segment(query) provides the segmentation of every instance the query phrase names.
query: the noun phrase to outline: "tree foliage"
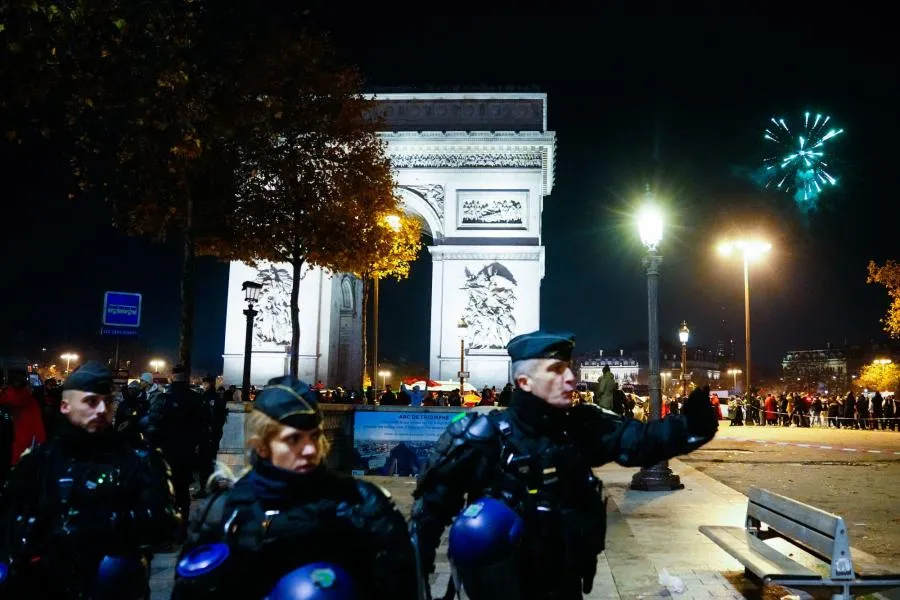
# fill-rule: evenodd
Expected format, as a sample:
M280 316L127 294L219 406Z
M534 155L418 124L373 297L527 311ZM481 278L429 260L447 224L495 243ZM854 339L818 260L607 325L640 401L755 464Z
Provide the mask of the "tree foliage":
M393 177L384 146L370 115L374 103L360 94L361 81L357 72L340 64L330 44L321 38L273 31L268 54L257 57L260 67L241 88L246 93L239 101L248 107L237 112L245 118L237 123L242 143L238 153L237 182L228 230L234 234L228 242L237 255L292 264L293 274L291 301L292 338L290 370L293 375L298 372L299 320L299 286L304 266L312 265L335 271L360 273L366 270L360 259L368 245L379 241L367 219L397 211Z
M887 290L891 301L886 314L881 320L885 331L893 338L900 337L900 264L893 260L887 260L883 265L879 265L873 261L869 261L867 283L875 283L883 285Z
M866 388L872 391L897 391L900 384L900 367L893 363L880 363L876 361L872 364L867 365L863 367L857 380L857 385L862 388Z

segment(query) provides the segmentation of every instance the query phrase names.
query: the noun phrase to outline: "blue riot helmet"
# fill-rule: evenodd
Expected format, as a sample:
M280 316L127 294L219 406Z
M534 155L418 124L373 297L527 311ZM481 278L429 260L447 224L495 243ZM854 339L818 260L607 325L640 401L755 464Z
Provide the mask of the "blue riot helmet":
M183 555L176 565L176 572L179 577L187 579L199 578L214 572L226 561L230 553L229 545L222 543L199 545Z
M9 565L5 562L0 562L0 589L2 589L9 577Z
M327 563L311 563L298 568L283 576L264 600L355 600L357 596L351 576L341 567Z
M510 600L516 600L521 597L517 576L518 550L524 529L524 523L521 517L505 503L494 498L484 497L466 507L456 519L449 532L449 553L454 579L461 598L479 600L498 597L498 590L503 590L503 598Z
M131 556L105 556L99 564L93 597L99 600L143 600L147 594L149 579L148 563L144 557L139 555Z

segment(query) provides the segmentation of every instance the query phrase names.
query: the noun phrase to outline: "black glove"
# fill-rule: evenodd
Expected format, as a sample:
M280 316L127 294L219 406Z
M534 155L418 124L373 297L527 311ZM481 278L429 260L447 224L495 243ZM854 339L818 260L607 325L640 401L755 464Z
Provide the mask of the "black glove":
M686 417L690 434L706 438L713 438L718 428L718 412L710 400L708 385L693 391L686 400L682 409L682 414Z

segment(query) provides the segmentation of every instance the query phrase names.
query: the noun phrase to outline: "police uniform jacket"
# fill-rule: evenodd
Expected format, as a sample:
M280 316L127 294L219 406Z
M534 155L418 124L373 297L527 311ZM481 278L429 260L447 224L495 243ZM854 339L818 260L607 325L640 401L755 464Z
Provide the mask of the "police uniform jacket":
M322 562L340 566L351 575L360 598L410 600L416 599L415 558L405 521L384 490L373 484L334 472L323 465L310 474L299 474L276 467L266 460L253 456L254 468L236 482L231 490L208 499L196 508L191 518L188 537L182 556L199 545L220 542L227 543L230 551L228 561L210 575L194 580L177 578L174 597L180 600L262 598L275 586L281 577L306 564Z
M451 424L437 443L428 466L415 491L411 527L425 573L432 569L441 534L469 499L469 503L485 495L501 499L518 512L526 524L518 561L520 586L527 598L579 598L591 588L598 554L604 549L606 516L599 483L590 469L613 461L628 467L647 466L690 451L711 439L712 433L704 437L693 434L686 416L674 416L644 424L633 419L625 420L592 404L579 404L568 410L554 408L532 394L516 388L510 408L485 415L470 413Z
M100 561L105 556L142 556L150 546L172 542L181 520L174 504L167 465L158 451L132 444L132 440L113 431L89 433L62 420L56 435L49 441L26 454L13 471L3 495L0 513L0 559L11 565L11 586L20 585L34 597L87 598Z

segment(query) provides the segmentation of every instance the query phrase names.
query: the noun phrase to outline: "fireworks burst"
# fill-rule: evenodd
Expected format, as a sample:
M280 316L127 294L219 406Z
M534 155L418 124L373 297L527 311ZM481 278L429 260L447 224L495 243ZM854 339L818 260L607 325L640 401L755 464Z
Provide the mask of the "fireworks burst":
M771 124L765 131L764 138L777 146L776 153L764 159L766 187L773 187L787 193L793 192L794 199L801 208L812 210L816 209L818 197L826 188L837 184L837 179L828 172L829 155L825 146L832 140L843 133L843 129L827 127L831 117L805 112L802 127L792 130L783 118L771 118Z

